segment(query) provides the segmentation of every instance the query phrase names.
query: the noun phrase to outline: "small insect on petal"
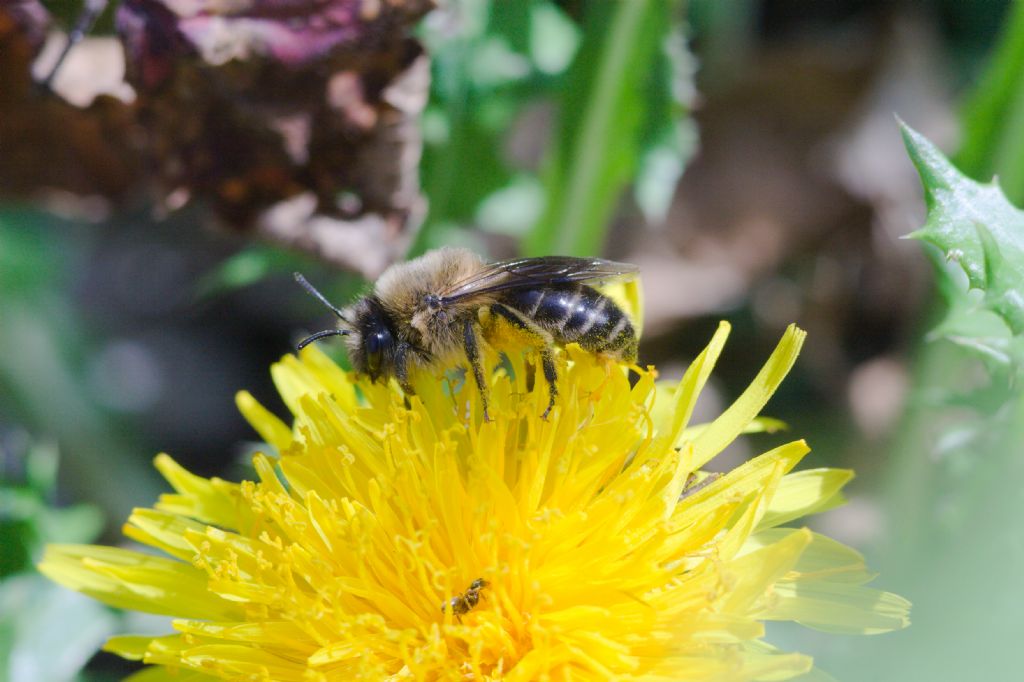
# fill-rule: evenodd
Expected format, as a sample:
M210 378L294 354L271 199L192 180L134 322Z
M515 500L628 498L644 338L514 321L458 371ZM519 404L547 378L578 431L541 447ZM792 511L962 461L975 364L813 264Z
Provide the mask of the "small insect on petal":
M441 609L443 614L450 605L451 610L457 621L461 623L461 616L467 614L479 603L480 597L480 591L491 584L480 577L472 582L467 590L463 593L455 596L446 602L442 602Z

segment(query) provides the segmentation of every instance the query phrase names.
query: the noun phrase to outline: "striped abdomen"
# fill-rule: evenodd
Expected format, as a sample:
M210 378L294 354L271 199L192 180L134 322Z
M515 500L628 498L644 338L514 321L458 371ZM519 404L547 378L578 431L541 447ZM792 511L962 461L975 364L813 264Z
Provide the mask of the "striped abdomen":
M530 289L512 290L504 296L502 302L518 311L552 335L555 341L561 344L575 342L588 351L604 353L631 362L636 360L637 343L636 332L628 317L615 302L595 289L585 285L569 285L565 286Z

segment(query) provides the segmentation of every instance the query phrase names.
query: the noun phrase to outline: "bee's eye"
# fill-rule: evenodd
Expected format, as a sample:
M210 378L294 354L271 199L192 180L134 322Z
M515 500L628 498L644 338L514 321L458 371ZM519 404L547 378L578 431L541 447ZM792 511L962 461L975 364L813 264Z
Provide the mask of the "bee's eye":
M380 368L381 361L388 348L393 344L393 338L387 327L382 326L378 326L364 336L365 351L368 371L372 376L376 375Z

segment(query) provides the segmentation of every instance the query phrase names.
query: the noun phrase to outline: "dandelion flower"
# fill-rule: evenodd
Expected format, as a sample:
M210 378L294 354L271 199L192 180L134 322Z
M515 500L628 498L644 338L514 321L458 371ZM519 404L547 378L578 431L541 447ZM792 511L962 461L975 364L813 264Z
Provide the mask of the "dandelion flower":
M872 577L858 553L825 536L786 523L841 503L840 490L853 473L834 469L792 471L809 450L802 440L781 445L716 478L701 469L741 433L759 428L758 414L793 364L804 334L792 326L748 389L715 422L689 425L694 405L725 343L729 328L723 324L677 385L664 388L649 369L632 382L625 371L571 345L563 355L559 403L548 420L541 419L548 396L542 380L534 381L528 358L514 356L491 379L491 421L483 422L477 390L424 376L407 402L395 385L374 385L341 369L314 346L273 365L273 378L295 420L290 427L242 391L237 400L240 410L276 454L259 454L253 459L259 481L236 483L193 476L164 454L155 463L174 490L150 509L136 509L123 529L128 537L158 552L75 545L50 546L39 568L54 580L116 607L173 616L167 636L116 636L106 650L150 665L131 679L140 682L219 679L292 681L365 680L782 680L811 670L810 657L778 651L764 641L765 621L787 620L834 632L876 633L906 626L908 605L901 597L864 586Z

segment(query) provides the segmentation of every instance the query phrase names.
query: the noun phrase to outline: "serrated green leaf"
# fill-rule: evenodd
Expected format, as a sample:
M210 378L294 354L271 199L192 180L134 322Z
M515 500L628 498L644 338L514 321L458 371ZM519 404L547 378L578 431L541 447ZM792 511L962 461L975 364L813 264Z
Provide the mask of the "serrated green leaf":
M969 286L985 292L984 305L1002 318L1015 335L1024 332L1024 213L1010 203L996 183L983 184L967 178L925 137L903 124L902 131L907 150L919 173L924 188L928 214L926 226L910 235L938 246L948 260L958 263L967 275Z
M1024 268L1007 261L1003 250L996 241L992 233L982 224L975 225L984 256L986 282L985 287L985 304L1006 320L1008 324L1015 334L1019 334L1024 327Z

